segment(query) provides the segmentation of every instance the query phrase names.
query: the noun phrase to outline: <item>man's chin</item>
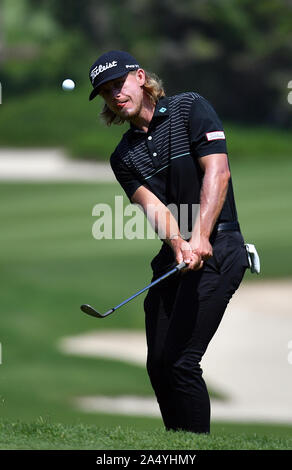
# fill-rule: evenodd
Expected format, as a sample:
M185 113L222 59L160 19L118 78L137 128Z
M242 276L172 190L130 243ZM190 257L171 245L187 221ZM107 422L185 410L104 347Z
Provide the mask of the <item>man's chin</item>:
M124 110L119 110L117 114L123 119L126 121L128 121L134 118L139 114L133 110L123 109Z

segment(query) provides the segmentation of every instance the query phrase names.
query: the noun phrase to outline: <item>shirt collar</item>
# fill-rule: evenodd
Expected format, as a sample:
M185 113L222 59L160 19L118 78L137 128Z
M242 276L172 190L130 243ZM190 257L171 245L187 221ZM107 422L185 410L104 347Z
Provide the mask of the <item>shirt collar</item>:
M167 97L164 97L160 98L156 105L154 112L153 117L151 122L153 122L153 119L157 118L161 118L168 117L169 115L169 98ZM130 128L133 133L137 134L141 133L144 134L144 131L141 130L136 127L132 124L130 122Z
M163 97L157 102L153 117L164 117L169 116L169 98L167 97Z

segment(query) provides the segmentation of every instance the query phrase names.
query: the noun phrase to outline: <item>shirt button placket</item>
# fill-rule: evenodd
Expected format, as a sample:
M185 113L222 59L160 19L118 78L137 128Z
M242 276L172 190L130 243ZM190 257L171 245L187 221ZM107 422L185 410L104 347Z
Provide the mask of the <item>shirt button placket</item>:
M147 139L147 144L148 150L152 160L154 166L156 169L159 165L158 151L157 150L154 143L152 136L148 136Z

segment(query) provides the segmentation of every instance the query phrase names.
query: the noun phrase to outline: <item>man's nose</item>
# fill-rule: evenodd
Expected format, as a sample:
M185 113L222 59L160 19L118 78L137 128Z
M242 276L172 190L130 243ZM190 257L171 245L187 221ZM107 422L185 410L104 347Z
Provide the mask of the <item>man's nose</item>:
M121 93L121 88L119 87L113 87L112 90L112 97L114 98L118 98Z

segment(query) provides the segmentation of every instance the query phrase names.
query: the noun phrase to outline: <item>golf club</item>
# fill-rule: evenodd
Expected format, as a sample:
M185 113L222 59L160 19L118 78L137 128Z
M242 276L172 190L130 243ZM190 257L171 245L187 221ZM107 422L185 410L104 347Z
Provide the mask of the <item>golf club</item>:
M168 277L186 267L186 263L182 262L166 273L136 293L116 306L107 311L106 313L102 314L100 313L91 306L87 304L84 304L80 307L83 312L94 317L100 318L104 318L111 314L116 310L130 301L148 289L152 287Z

